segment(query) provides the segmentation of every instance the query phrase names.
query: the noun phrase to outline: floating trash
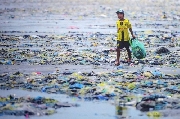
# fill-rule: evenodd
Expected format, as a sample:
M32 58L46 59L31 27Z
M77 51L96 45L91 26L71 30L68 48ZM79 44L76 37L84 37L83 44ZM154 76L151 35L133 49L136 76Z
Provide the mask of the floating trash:
M57 111L56 109L66 107L77 107L77 104L72 104L65 102L67 103L62 103L56 100L49 98L47 98L39 96L34 98L28 97L16 97L12 95L11 95L7 97L0 97L0 102L1 106L0 108L1 112L1 116L6 115L23 116L30 118L28 117L33 116L39 116L48 115L52 115L58 112Z

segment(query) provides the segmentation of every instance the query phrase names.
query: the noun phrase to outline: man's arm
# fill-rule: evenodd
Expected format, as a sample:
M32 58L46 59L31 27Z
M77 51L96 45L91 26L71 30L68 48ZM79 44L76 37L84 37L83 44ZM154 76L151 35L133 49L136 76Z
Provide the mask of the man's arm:
M129 28L129 30L133 38L135 38L134 34L133 33L132 28Z
M118 23L119 22L116 22L117 32L118 33L119 32Z
M128 21L128 27L131 34L134 39L135 37L132 30L132 26L129 20Z

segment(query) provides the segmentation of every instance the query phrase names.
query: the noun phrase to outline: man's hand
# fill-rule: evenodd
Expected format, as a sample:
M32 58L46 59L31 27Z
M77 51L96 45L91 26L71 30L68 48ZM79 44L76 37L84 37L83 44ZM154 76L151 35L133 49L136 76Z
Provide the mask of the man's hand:
M133 34L132 28L129 28L129 30L131 34L133 39L136 38Z
M132 38L135 39L136 38L135 35L132 35Z

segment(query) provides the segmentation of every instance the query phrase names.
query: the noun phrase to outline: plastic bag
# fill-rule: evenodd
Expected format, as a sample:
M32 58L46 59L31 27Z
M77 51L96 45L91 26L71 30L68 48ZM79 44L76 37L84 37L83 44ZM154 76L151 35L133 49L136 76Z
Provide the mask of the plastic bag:
M146 57L146 52L144 46L144 44L137 39L132 39L131 38L130 43L132 50L133 55L138 59L142 59Z

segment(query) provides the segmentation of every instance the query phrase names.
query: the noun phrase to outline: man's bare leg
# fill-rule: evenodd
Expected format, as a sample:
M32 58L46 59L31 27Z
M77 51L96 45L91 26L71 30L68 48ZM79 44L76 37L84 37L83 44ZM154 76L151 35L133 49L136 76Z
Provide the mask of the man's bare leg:
M131 63L131 52L129 48L130 47L126 48L126 49L128 53L128 63Z
M120 65L120 48L117 48L116 51L117 51L117 55L116 64L117 66Z

